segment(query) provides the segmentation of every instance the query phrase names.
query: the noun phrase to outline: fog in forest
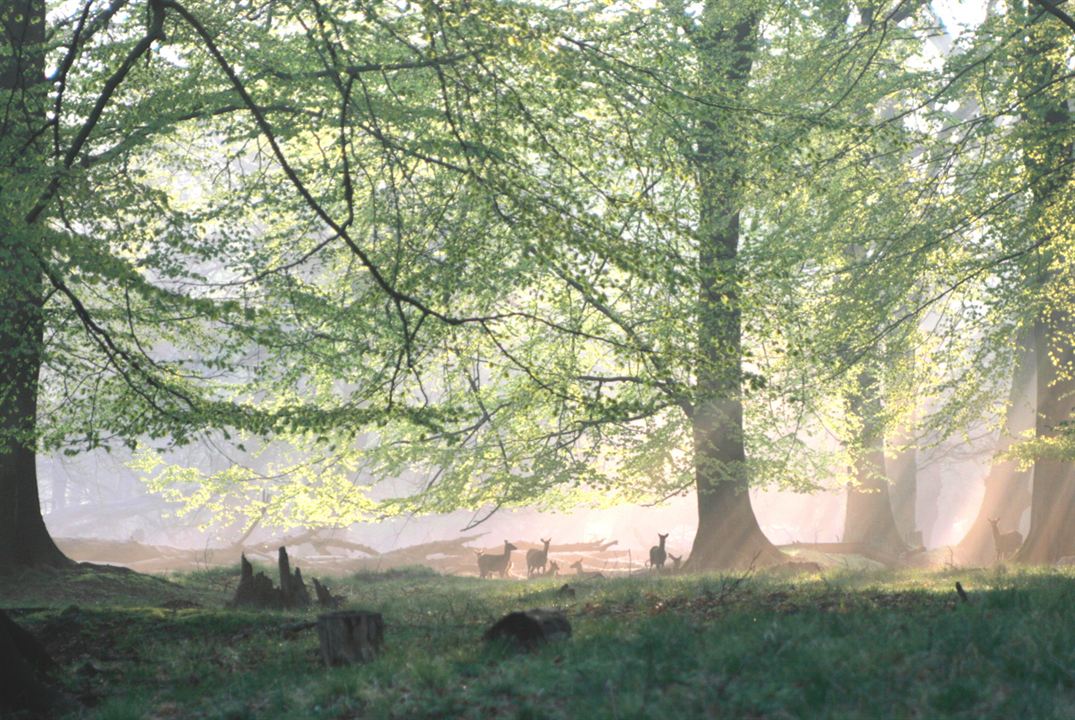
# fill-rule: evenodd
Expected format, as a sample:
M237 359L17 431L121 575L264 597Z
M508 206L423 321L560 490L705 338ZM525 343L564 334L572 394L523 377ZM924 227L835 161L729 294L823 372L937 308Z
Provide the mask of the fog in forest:
M57 455L39 457L40 489L45 520L52 534L63 541L77 559L83 551L78 540L105 540L201 551L200 563L233 564L236 558L217 555L212 550L229 547L244 535L241 526L218 527L207 513L179 516L182 507L148 491L139 473L127 466L128 451L91 452L72 457ZM537 543L539 537L551 537L555 543L617 541L617 549L628 553L632 564L641 566L658 533L669 533L668 546L671 553L687 555L698 523L694 492L652 505L577 510L573 512L542 512L528 508L497 511L473 528L465 529L488 511L392 518L343 528L326 528L323 534L367 545L382 553L432 542L481 535L467 544L480 549L498 546L504 539ZM996 445L996 433L984 433L961 443L950 442L918 452L915 524L926 549L940 549L957 544L969 528L982 501L985 477ZM842 539L846 501L846 487L807 493L769 488L751 490L751 500L765 534L777 545L838 542ZM291 527L255 528L245 540L251 545L280 543L309 529ZM92 559L129 564L105 550ZM1029 505L1018 528L1025 534L1029 520ZM299 555L315 552L312 547L302 545L293 551ZM210 454L209 450L193 448L187 454ZM376 565L376 557L355 556Z

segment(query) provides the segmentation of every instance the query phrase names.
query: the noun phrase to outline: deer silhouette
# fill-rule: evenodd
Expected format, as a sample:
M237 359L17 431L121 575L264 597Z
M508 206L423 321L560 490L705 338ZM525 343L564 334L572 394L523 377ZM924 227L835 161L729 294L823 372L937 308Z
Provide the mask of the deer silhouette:
M1021 546L1023 542L1023 537L1018 531L1014 531L1006 533L1000 533L998 526L999 518L988 518L992 532L996 555L995 562L998 563L1003 559L1012 557Z
M543 574L547 565L548 555L551 539L540 539L544 546L543 550L531 549L527 551L527 576L530 577L536 574Z
M515 545L506 540L504 540L504 554L488 555L479 553L477 557L479 572L481 578L485 578L490 575L496 573L503 577L507 577L511 564L510 556L512 551L518 549Z
M659 545L651 547L649 553L650 561L650 565L658 570L662 570L666 561L667 555L665 548L665 544L668 534L662 534L658 533L659 541Z

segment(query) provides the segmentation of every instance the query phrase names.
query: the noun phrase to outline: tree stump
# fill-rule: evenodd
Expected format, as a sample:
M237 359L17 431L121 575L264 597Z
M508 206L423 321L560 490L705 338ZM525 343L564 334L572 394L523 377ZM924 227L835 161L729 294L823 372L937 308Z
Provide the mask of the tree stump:
M317 624L322 657L325 663L330 666L372 661L383 645L384 625L382 616L378 613L359 611L339 611L320 615Z
M319 582L317 578L313 578L312 582L315 590L316 596L321 607L326 609L337 608L340 606L343 598L334 595L323 585Z
M282 603L279 591L273 587L272 581L261 572L254 576L252 564L242 554L241 559L241 578L234 597L230 605L236 607L277 608L281 607Z
M55 694L41 681L45 673L54 665L44 648L36 638L14 622L0 609L0 716L6 716L7 712L27 711L35 714L44 713L51 705Z
M230 606L235 607L250 607L270 609L291 609L308 607L311 603L311 598L302 577L301 571L298 567L292 573L290 563L285 547L279 547L278 568L280 580L280 588L275 588L269 578L260 572L255 575L252 566L243 554L241 558L241 575L239 585Z
M279 550L278 561L281 601L284 608L304 608L310 605L311 599L302 577L300 568L296 568L293 574L290 570L289 559L285 547L281 546Z
M486 631L484 638L488 641L505 638L528 650L548 642L570 638L572 632L570 624L563 612L545 609L532 609L527 611L512 612L502 618Z

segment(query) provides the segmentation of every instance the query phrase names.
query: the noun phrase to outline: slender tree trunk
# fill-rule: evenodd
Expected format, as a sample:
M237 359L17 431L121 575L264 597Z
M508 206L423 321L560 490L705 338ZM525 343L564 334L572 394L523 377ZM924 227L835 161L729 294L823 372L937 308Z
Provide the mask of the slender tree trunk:
M858 374L855 390L849 400L849 412L860 419L862 424L859 453L855 463L856 484L848 488L843 542L866 544L888 553L897 555L905 551L906 547L896 525L889 496L888 480L885 470L883 435L878 425L881 411L880 383L870 370L863 370Z
M957 546L955 554L959 562L966 564L991 564L995 557L995 551L989 518L997 518L1002 533L1017 529L1023 513L1031 503L1030 482L1033 469L1020 470L1018 461L998 457L1009 450L1018 434L1035 426L1036 370L1036 355L1031 333L1026 333L1023 338L1013 377L1006 414L1006 421L998 439L995 459L985 479L985 493L977 515L965 536Z
M762 532L750 503L743 432L740 276L738 256L740 235L739 198L741 151L730 119L711 116L719 111L707 109L707 115L699 123L695 162L699 192L699 290L697 384L692 420L699 522L688 565L694 569L724 569L772 562L782 557ZM697 44L704 81L717 84L716 92L741 92L750 76L759 18L752 14L727 24L731 11L723 4L712 0L705 5Z
M42 0L13 0L0 7L0 19L4 34L0 60L0 95L6 108L0 140L3 167L0 179L0 196L6 201L0 211L0 570L29 565L62 565L70 563L51 540L41 515L36 468L38 380L42 364L44 331L42 277L35 253L41 252L41 228L28 227L23 221L26 179L32 175L44 119L44 94L47 88L43 72L45 4Z
M1070 309L1070 289L1051 265L1056 251L1049 241L1056 223L1050 214L1059 212L1052 204L1071 179L1072 137L1072 117L1069 108L1070 83L1062 80L1068 72L1062 60L1065 41L1057 24L1036 22L1031 8L1017 5L1017 16L1026 27L1028 38L1019 80L1023 110L1024 162L1035 200L1029 217L1035 222L1034 234L1045 242L1038 254L1038 295L1043 301L1034 326L1034 345L1037 356L1037 398L1036 435L1043 439L1062 433L1061 424L1071 422L1075 403L1075 320ZM1040 459L1035 461L1030 532L1015 559L1021 562L1046 564L1066 555L1075 555L1075 462L1061 459Z

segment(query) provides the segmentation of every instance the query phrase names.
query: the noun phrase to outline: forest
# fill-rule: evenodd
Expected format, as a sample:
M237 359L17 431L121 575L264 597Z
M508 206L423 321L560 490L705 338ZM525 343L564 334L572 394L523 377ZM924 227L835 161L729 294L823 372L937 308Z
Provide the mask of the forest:
M1075 697L1075 108L1075 4L1046 0L0 0L0 718L622 718L1069 717Z

